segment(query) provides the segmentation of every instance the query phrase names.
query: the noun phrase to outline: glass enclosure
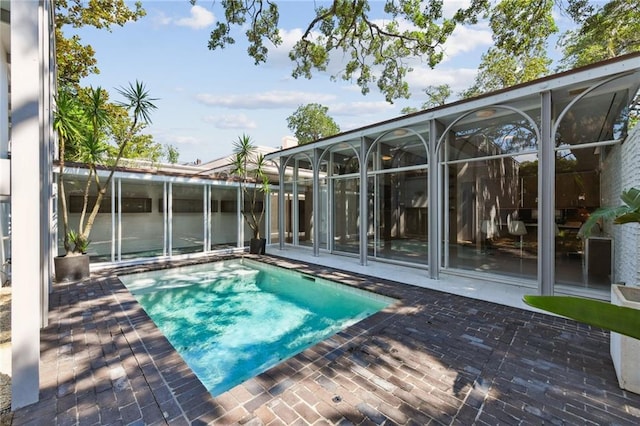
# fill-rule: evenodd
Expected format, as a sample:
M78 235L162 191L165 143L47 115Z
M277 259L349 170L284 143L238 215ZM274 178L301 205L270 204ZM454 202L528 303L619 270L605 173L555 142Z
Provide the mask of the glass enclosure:
M120 224L120 250L122 259L130 259L140 257L146 257L161 256L166 254L164 231L165 217L163 205L164 184L160 182L141 183L137 180L123 180L120 184L122 213ZM109 210L104 211L98 215L110 219ZM117 212L120 205L116 197L115 202ZM92 236L98 234L99 230L92 230Z
M446 200L444 219L447 238L445 242L443 263L445 267L479 272L500 274L504 276L532 279L537 278L538 176L537 137L534 126L527 117L507 109L481 110L468 115L455 126L449 137L445 152L447 160L444 167Z

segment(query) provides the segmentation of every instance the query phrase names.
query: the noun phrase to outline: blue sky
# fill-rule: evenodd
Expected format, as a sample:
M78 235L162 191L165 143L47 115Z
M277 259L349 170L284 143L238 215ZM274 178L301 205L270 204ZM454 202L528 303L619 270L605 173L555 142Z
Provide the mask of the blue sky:
M152 115L153 122L145 131L153 135L156 142L176 146L180 153L179 162L207 161L227 155L232 151L232 142L244 133L249 134L257 145L275 147L282 146L282 138L293 133L287 128L286 119L301 105L314 102L329 107L328 113L344 131L401 115L400 110L406 106L420 106L425 99L423 89L429 85L450 84L455 94L472 84L481 55L491 44L491 34L485 22L471 27L459 27L444 47L446 59L433 70L418 61L413 64L414 70L407 79L414 94L411 99L388 104L374 85L369 94L363 97L358 86L341 80L331 82L329 74L340 66L339 56L327 73L316 73L311 80L291 78L292 64L288 57L289 50L312 15L314 1L279 1L281 34L284 42L278 49L270 48L268 63L256 66L246 52L246 44L238 36L235 44L223 50L210 51L207 47L210 32L218 16L223 16L219 2L200 0L194 7L186 0L173 1L158 0L141 2L148 14L139 21L108 31L83 28L78 31L83 41L93 46L101 73L83 80L82 84L102 87L112 92L112 99L119 99L114 88L125 86L136 80L144 81L159 108ZM460 1L446 2L447 7L460 8Z

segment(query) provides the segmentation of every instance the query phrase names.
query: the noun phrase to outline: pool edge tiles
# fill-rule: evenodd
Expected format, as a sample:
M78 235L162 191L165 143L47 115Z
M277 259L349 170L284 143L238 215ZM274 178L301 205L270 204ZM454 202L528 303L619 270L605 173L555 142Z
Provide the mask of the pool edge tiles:
M212 395L217 396L341 332L390 306L398 300L323 278L261 262L234 259L217 262L202 263L185 267L125 275L119 277L150 318ZM194 283L188 284L182 275L194 270L199 274ZM179 282L173 291L160 277L176 278ZM227 273L230 268L241 275L240 279L230 278L231 274ZM223 276L225 280L208 283L217 275ZM248 289L250 299L242 299L243 289ZM145 282L153 276L161 284ZM142 278L143 284L135 284L137 276ZM214 268L213 274L207 273L207 268ZM237 328L227 328L228 323ZM274 271L281 275L274 277ZM264 275L257 280L252 278ZM182 323L182 328L175 326Z

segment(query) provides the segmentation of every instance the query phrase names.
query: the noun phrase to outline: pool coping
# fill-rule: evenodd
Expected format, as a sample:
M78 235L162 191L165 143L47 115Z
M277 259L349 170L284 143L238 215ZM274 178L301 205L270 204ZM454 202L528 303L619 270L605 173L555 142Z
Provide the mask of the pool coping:
M117 268L97 272L84 282L54 285L49 326L42 331L41 402L14 412L13 424L36 424L41 418L55 418L57 424L262 424L411 423L468 424L480 419L484 423L503 422L516 419L533 422L560 420L568 422L636 422L640 420L640 396L619 389L609 360L598 355L608 344L608 333L559 318L458 296L277 256L244 256L381 294L399 301L216 397L212 396L149 318L116 275L243 257L236 254ZM581 341L572 351L587 351L571 358L575 366L563 364L547 341L571 344ZM530 353L512 359L510 354L533 350L547 355L534 366L526 364ZM504 386L514 392L503 402L494 391ZM514 347L514 340L530 331L524 347ZM514 369L503 379L504 364ZM453 314L467 315L468 325ZM556 379L565 383L555 383L554 375L565 375ZM533 326L540 324L542 337ZM445 361L447 354L458 358Z

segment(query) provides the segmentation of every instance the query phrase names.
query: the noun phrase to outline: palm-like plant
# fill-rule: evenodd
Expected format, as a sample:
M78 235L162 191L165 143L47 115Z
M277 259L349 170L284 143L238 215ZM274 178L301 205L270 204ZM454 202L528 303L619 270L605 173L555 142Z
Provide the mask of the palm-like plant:
M528 295L523 298L525 303L538 308L568 317L587 324L603 328L638 339L640 339L640 311L633 308L618 306L605 302L576 297L560 296L538 296ZM621 193L621 199L624 204L620 206L603 207L592 213L583 225L582 238L588 238L593 227L602 220L613 220L613 224L640 223L640 190L633 187Z
M67 255L84 253L89 243L89 236L101 204L123 153L136 132L140 130L141 126L150 123L150 112L157 107L153 103L156 99L151 98L143 83L137 81L126 88L121 88L117 91L127 100L118 104L132 113L133 117L125 138L119 143L117 155L110 165L110 172L106 180L101 181L97 172L97 165L105 161L108 151L106 136L111 125L111 109L106 92L99 87L89 89L87 102L81 105L68 90L61 90L57 97L56 110L54 114L54 127L58 133L60 149L59 155L60 171L58 182L64 229L64 246ZM89 171L83 192L83 204L77 232L69 229L68 212L64 188L64 172L66 143L73 140L77 149L77 159L87 165ZM91 188L95 185L97 195L93 206L89 206Z
M593 212L585 222L582 227L582 237L588 238L593 227L602 221L613 220L613 224L640 223L640 189L633 187L621 193L621 199L624 204L619 206L603 207Z
M269 180L265 170L266 162L263 154L257 152L257 148L253 143L252 139L248 135L244 134L233 143L233 150L234 154L231 164L231 173L239 178L242 197L241 203L243 216L246 222L253 232L253 239L260 239L260 227L264 218L265 208L265 194L269 194Z

